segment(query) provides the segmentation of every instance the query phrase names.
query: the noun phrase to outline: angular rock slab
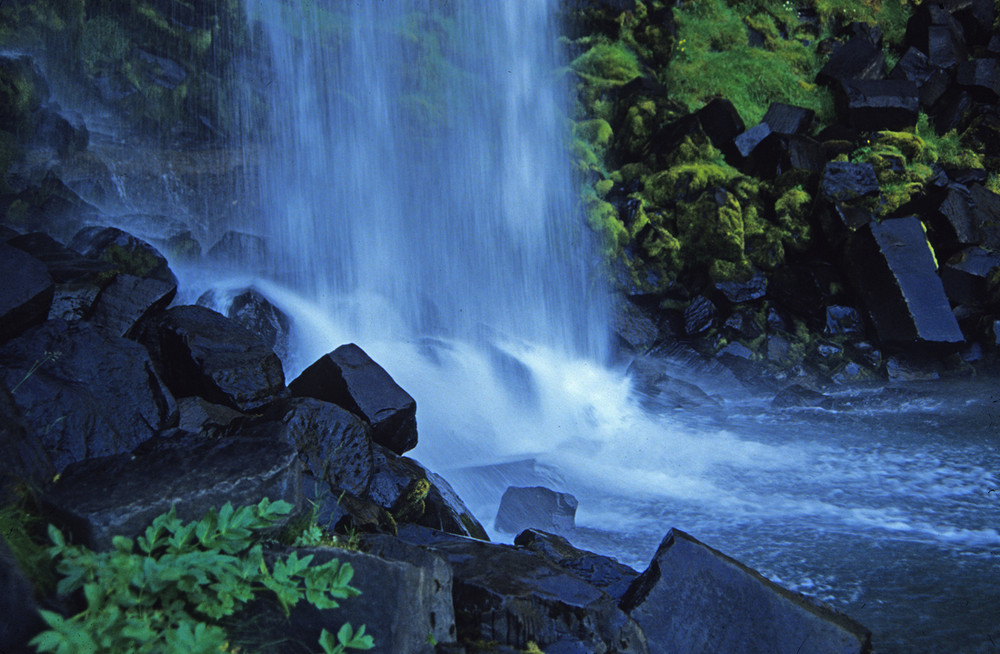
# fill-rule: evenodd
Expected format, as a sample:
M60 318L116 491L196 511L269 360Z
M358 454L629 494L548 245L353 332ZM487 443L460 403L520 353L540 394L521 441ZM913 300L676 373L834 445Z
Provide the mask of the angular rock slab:
M101 291L93 305L89 319L93 323L111 334L118 336L130 336L136 325L144 318L158 311L166 309L175 296L177 289L177 285L153 278L143 278L128 274L120 274L106 287Z
M544 556L548 559L610 595L613 599L620 600L638 575L636 571L612 558L576 548L565 537L532 529L521 532L514 540L515 545L528 549Z
M865 654L871 652L871 634L867 629L845 616L775 584L741 563L703 544L684 532L672 528L661 543L649 567L632 584L621 605L641 626L646 635L651 652L754 654L765 652L772 654Z
M372 425L374 441L400 455L417 445L416 404L412 397L395 382L388 373L354 343L341 346L313 363L296 379L288 385L293 396L314 398L336 404L366 419Z
M557 492L541 486L534 487L508 487L503 494L495 521L495 527L499 532L516 533L529 528L535 528L547 531L562 532L572 530L575 526L575 516L578 505L577 499L572 494Z
M862 297L880 338L884 341L903 343L923 342L928 343L955 344L964 342L964 338L950 306L936 268L936 262L927 240L922 224L915 216L870 223L853 234L846 247L846 265Z
M276 603L262 600L251 605L236 620L236 629L230 628L232 642L245 650L267 654L296 654L319 651L318 641L322 630L335 634L346 621L356 629L363 624L375 642L372 654L433 654L435 649L427 636L455 636L454 613L451 607L451 573L440 559L426 553L414 560L390 560L366 553L331 547L296 548L299 557L312 556L312 565L317 566L334 559L351 566L355 572L349 584L362 592L359 596L340 600L338 608L321 610L303 601L296 605L286 617ZM289 552L274 552L284 558Z
M170 268L166 259L155 247L119 229L111 227L91 226L80 230L70 242L69 247L87 257L106 262L122 272L144 278L156 279L176 286L178 282Z
M42 323L47 317L54 293L54 285L45 265L24 251L3 243L0 247L0 279L4 279L0 291L0 343L20 334L29 327Z
M32 437L39 439L49 454L57 473L74 461L129 451L161 430L176 425L177 410L174 398L157 375L145 349L135 342L105 334L89 323L50 320L0 347L0 380L11 389L14 401L20 408Z
M28 647L28 641L45 627L38 612L38 606L34 599L35 593L31 583L17 563L10 548L4 538L0 537L0 614L4 618L0 620L0 652L13 654L35 651Z
M85 460L67 467L54 488L42 498L47 511L73 532L77 542L97 550L110 550L114 535L136 537L159 515L175 506L178 517L185 521L199 520L210 508L218 508L230 501L235 507L256 504L265 496L272 501L284 500L298 509L302 504L298 454L292 446L280 440L238 437L210 439L182 433L174 437L156 437L131 453Z
M200 306L176 306L142 326L139 339L148 349L164 380L177 396L196 396L243 411L252 411L285 394L284 375L280 360L261 339L219 313Z
M650 650L638 625L620 610L609 595L535 552L453 536L425 528L407 525L400 527L399 536L401 540L426 547L443 558L452 566L455 615L459 641L496 641L501 645L524 648L530 639L544 651L586 652L590 654L636 654L669 650Z

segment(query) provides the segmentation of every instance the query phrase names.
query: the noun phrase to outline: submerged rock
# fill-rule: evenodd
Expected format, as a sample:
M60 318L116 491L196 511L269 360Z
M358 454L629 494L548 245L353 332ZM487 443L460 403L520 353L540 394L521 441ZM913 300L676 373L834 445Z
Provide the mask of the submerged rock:
M494 526L500 532L517 533L528 528L536 528L544 531L563 532L572 530L575 526L575 517L578 501L573 495L554 491L544 487L508 487L502 495Z

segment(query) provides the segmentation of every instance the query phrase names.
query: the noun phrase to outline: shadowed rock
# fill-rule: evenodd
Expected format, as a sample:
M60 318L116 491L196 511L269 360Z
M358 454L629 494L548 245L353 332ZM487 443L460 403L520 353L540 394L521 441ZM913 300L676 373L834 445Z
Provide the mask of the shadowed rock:
M396 384L388 373L355 344L346 344L316 361L288 386L293 396L311 397L339 405L367 420L372 425L374 441L401 455L417 445L416 404L412 397Z
M665 537L648 568L633 582L621 605L641 626L647 637L651 651L696 653L723 652L730 654L797 654L806 651L816 654L865 654L871 651L871 633L849 618L796 593L787 590L769 581L753 570L676 529L672 529Z
M573 495L554 491L544 487L508 487L502 495L494 527L500 532L517 533L525 529L536 528L544 531L563 532L572 530L575 526L575 517L578 501Z
M55 287L46 267L43 263L20 249L0 243L0 277L5 281L0 288L0 343L18 335L30 327L42 323L47 317L52 301Z
M609 557L576 548L565 537L533 529L522 531L514 540L514 544L542 555L559 566L571 572L582 579L609 594L613 599L620 600L638 574L635 570Z

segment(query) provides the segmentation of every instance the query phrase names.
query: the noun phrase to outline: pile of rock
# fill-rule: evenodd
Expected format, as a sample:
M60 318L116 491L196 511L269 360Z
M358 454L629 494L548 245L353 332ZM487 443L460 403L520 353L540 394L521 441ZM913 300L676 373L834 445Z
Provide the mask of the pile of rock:
M734 561L679 532L671 532L643 575L606 557L575 549L562 537L528 529L511 545L494 544L444 479L403 455L417 443L415 403L387 372L353 344L339 346L285 386L282 364L261 335L204 306L170 306L177 280L156 248L115 228L85 228L67 246L45 234L3 230L0 251L7 281L0 293L0 445L6 460L0 478L4 505L27 486L37 494L44 519L60 526L78 543L107 551L114 535L137 536L154 517L174 507L183 520L197 520L210 506L255 504L265 497L295 506L291 521L309 518L311 505L318 524L333 532L358 534L359 552L332 547L305 548L319 562L335 557L352 564L362 596L333 611L298 606L288 618L267 601L252 605L234 625L235 638L271 652L307 651L323 628L333 631L344 621L367 625L382 653L457 652L510 651L534 642L548 652L650 652L735 646L731 651L795 651L805 638L815 652L869 652L871 634L848 619L805 598L780 589ZM0 631L0 650L15 652L40 628L23 573L0 544L0 602L23 628ZM557 510L552 527L571 529L575 498L528 488L520 499L545 496ZM68 610L79 598L36 597L44 607ZM754 633L749 649L736 646Z

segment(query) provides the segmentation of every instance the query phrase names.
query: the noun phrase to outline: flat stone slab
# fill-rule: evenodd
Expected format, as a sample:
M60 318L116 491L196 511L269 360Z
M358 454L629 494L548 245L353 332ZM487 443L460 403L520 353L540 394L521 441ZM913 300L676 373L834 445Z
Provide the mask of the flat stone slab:
M661 543L649 567L632 584L621 605L639 623L646 635L651 652L682 652L686 654L707 654L724 652L728 654L802 654L866 654L871 652L871 633L848 617L769 581L752 569L700 542L682 531L672 529Z

